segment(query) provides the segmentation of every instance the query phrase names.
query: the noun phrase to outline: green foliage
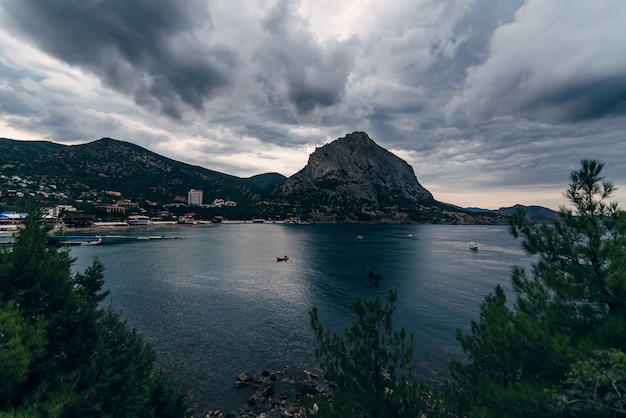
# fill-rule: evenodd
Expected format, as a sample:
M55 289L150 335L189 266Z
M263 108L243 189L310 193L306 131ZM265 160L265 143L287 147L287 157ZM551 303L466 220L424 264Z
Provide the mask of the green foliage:
M591 354L587 359L576 362L572 367L566 378L567 389L561 399L563 408L571 410L577 413L582 413L586 416L626 415L626 363L626 354L620 350L611 349L607 350L599 350Z
M479 322L473 322L469 335L459 331L457 336L467 356L467 362L451 362L451 372L457 383L452 391L459 414L473 416L569 416L581 411L596 416L610 416L614 413L624 413L620 397L623 381L608 378L611 373L624 374L620 361L626 346L626 233L625 214L613 203L605 203L616 187L601 176L603 164L592 160L583 160L580 169L570 175L571 183L566 193L574 209L561 208L559 221L551 225L530 223L522 210L513 217L511 231L514 236L523 238L522 248L529 254L537 256L530 275L523 268L513 268L512 283L516 298L512 308L507 305L504 291L498 286L495 293L487 296L481 307ZM603 361L593 359L604 355Z
M0 309L0 399L11 399L17 396L16 389L27 380L31 365L43 354L46 344L45 325L42 319L38 318L34 323L30 323L21 316L14 302L9 302Z
M0 416L22 416L71 417L75 416L118 417L185 416L184 392L180 386L165 378L154 368L155 354L136 331L129 328L119 315L101 305L108 293L102 291L104 266L97 260L83 273L71 274L72 259L68 249L48 237L45 227L39 223L37 214L31 213L16 238L15 245L0 248Z
M364 300L357 300L353 305L357 318L341 337L322 326L317 308L313 308L310 312L311 324L318 342L316 355L328 379L337 385L332 401L316 398L315 409L311 405L309 410L315 412L315 416L328 417L415 417L425 406L418 394L420 388L407 367L411 362L413 350L413 334L407 334L404 328L399 331L394 330L392 321L397 294L391 289L383 300L376 296L379 289L382 276L370 270L368 276L371 292L370 297Z

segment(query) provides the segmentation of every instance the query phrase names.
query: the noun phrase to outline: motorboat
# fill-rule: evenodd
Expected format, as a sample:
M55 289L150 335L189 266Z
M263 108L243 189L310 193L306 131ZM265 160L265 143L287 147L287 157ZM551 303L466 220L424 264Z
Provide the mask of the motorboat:
M361 235L357 235L356 238L356 240L362 240L365 238Z
M99 238L91 238L86 241L87 242L83 242L79 245L101 245L102 243L102 239L98 237Z
M478 249L478 245L473 241L469 243L469 249L475 251L479 250Z
M85 240L78 238L80 239L74 239L77 237L73 237L69 239L61 242L64 245L75 246L96 245L101 245L103 240L99 237L92 238L88 238Z
M277 256L276 259L277 262L282 261L286 261L290 258L286 255L282 256Z

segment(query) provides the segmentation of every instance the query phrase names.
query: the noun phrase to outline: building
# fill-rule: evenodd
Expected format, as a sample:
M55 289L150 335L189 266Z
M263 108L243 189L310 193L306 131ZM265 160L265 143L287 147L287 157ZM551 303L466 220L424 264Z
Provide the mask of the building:
M134 208L138 207L138 203L127 200L117 200L115 203L116 206L119 206L127 208Z
M203 203L203 192L202 190L190 189L188 193L188 195L187 200L189 205L196 206L201 206Z
M116 213L121 214L125 214L126 212L126 208L122 206L112 205L100 205L95 207L95 209L108 214L114 214Z

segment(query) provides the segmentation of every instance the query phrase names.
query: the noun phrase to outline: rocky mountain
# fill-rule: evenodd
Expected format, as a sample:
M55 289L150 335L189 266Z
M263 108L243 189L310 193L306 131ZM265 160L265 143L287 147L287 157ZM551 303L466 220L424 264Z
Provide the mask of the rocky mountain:
M332 200L351 199L370 202L374 204L393 204L404 201L419 202L433 202L433 196L419 183L411 166L395 155L379 146L364 132L355 132L315 150L310 156L307 166L287 180L281 189L282 196L305 196L311 194L322 194L326 198Z
M310 156L307 165L300 171L287 179L278 192L278 200L286 205L291 204L293 213L324 222L462 222L462 218L477 218L483 215L469 215L459 208L438 202L433 197L431 193L420 184L411 166L403 160L378 145L364 132L355 132L316 149Z

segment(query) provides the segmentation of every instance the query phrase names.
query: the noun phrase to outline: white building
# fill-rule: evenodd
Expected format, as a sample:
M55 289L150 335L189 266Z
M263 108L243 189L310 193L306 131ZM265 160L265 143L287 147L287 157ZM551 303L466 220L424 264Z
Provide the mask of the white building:
M201 206L203 203L203 192L202 190L190 189L188 193L188 196L187 201L189 205L194 206Z

